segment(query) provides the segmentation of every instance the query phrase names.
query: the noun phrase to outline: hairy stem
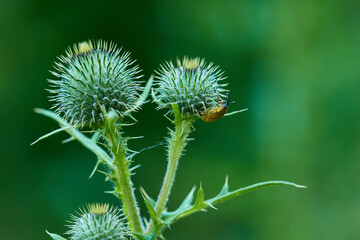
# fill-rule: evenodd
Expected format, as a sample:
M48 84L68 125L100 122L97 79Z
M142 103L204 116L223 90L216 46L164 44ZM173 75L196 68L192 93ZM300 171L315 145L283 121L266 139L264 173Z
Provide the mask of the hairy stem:
M114 167L110 175L116 186L114 194L122 200L124 213L126 215L129 222L129 226L132 232L143 234L143 229L139 209L138 209L130 176L131 176L129 166L130 161L126 159L126 147L124 141L122 140L119 132L115 125L114 116L111 116L111 111L108 115L105 128L105 136L109 143L114 159Z
M159 216L164 209L171 191L172 186L175 178L176 171L180 157L184 148L186 145L186 140L190 132L190 129L192 124L192 120L184 120L177 125L176 126L176 131L171 133L171 138L169 141L169 150L168 163L166 173L160 193L156 204L155 211Z
M168 149L168 163L166 172L160 192L156 204L155 209L156 215L160 216L164 209L168 200L174 181L179 160L187 142L187 138L191 130L192 122L193 124L194 119L182 118L179 116L175 115L175 131L171 131L171 136L169 140ZM152 232L154 223L151 221L149 225L148 224L147 234L150 234Z

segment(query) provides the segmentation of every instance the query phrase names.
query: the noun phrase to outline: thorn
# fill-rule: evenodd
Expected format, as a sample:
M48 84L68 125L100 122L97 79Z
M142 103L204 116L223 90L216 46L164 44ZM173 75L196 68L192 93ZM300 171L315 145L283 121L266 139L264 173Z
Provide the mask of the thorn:
M49 133L42 136L32 143L29 145L31 146L40 141L57 133L74 127L70 126L67 126L69 127L63 127L55 130Z
M246 108L241 110L235 111L238 113L243 112L248 110L248 108Z
M140 191L144 198L145 197L147 199L152 199L150 197L146 192L142 186L140 186Z
M111 175L110 174L100 170L97 170L97 172L103 173L107 178L111 179Z
M96 172L99 165L102 161L100 160L99 159L95 166L92 172L89 177L89 179L93 176L95 172Z
M71 138L68 138L62 141L61 144L65 144L70 142L76 139L73 137L69 137Z
M217 208L213 205L211 203L205 202L208 206L215 210L218 210L218 208Z
M139 164L129 169L130 171L131 172L140 167L141 167L141 164Z
M301 185L299 185L295 184L294 187L301 188L307 188L307 186Z
M239 113L243 112L248 110L248 108L240 110L239 110L228 113L225 114L225 116L229 116Z

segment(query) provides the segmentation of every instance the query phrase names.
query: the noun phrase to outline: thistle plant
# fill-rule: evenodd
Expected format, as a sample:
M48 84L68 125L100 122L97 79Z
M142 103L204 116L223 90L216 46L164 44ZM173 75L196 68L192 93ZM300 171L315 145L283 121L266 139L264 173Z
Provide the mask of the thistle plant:
M97 159L93 173L97 170L99 165L106 165L107 172L100 171L112 182L114 187L111 193L121 201L120 207L110 208L108 204L91 204L77 216L73 217L68 234L71 240L135 239L144 240L151 240L163 237L163 231L180 219L209 207L214 208L216 204L259 188L276 185L286 185L296 187L305 187L290 182L282 181L274 181L262 182L230 192L227 177L224 185L217 196L205 200L201 184L195 195L195 186L190 192L178 208L172 211L166 210L179 161L188 142L190 133L194 130L193 124L200 118L205 124L241 112L247 109L226 113L229 106L229 91L226 87L224 73L213 63L206 63L203 59L186 57L182 60L177 60L175 64L171 61L161 65L155 76L151 76L144 87L141 86L140 68L134 65L129 53L117 48L115 44L102 41L94 42L89 41L76 44L65 53L55 65L55 71L52 72L56 79L50 80L51 86L50 92L54 110L35 109L35 111L56 121L60 128L39 138L34 143L64 130L71 136L66 142L76 140L96 155ZM144 103L151 102L146 100L150 94L159 111L163 111L172 124L166 144L167 154L167 168L159 194L156 199L149 196L144 189L140 188L148 213L148 217L141 217L131 178L137 166L132 166L132 157L139 152L128 149L128 141L138 137L125 137L125 131L129 121L135 121L132 113L139 110ZM67 239L59 235L50 233L51 239L60 240Z

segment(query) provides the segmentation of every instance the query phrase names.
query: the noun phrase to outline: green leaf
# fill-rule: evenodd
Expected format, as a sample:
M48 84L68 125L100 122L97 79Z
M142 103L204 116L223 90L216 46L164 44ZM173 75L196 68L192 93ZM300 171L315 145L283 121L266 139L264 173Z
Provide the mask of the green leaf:
M146 199L154 210L156 203L156 201L152 198L145 192L144 188L140 187L140 190L144 198L146 198Z
M45 232L51 236L53 240L66 240L66 239L56 234L50 233L47 231Z
M194 197L194 193L196 189L196 187L194 186L184 200L181 204L177 211L182 209L186 209L186 208L190 207Z
M156 226L156 229L158 229L165 225L161 218L157 215L154 208L155 206L155 202L153 199L150 204L147 197L144 194L144 192L141 192L144 199L145 204L149 213L151 218Z
M193 207L192 202L194 197L194 193L196 189L195 185L191 190L178 208L178 209L172 212L163 212L162 214L162 218L163 218L165 223L169 225L171 225L176 219L176 218L184 212L192 208Z
M67 131L67 133L77 140L84 146L97 155L99 159L103 160L108 166L112 168L113 162L112 158L100 147L91 139L87 137L75 128L68 123L57 114L51 111L43 109L35 108L35 112L50 118L54 120L59 123L59 124L62 128L60 129L63 129Z
M295 187L300 188L307 188L304 186L298 185L294 183L283 181L271 181L263 182L255 184L229 192L228 177L226 177L225 183L218 195L215 197L204 201L204 192L201 185L198 191L195 203L192 206L191 204L193 197L193 189L189 194L181 205L176 211L172 212L164 213L163 215L165 218L164 222L169 225L182 218L194 213L202 210L206 208L211 207L215 209L214 205L254 190L265 187L277 185L283 185Z
M222 192L217 196L208 200L206 200L206 203L214 205L230 199L235 197L260 188L277 185L283 185L290 186L298 188L306 188L306 186L298 185L294 183L285 181L266 181L268 182L263 182L255 184L242 188L236 190L225 194L221 194Z
M165 223L169 224L169 225L173 223L177 220L186 216L194 212L196 212L210 206L213 207L205 202L204 199L204 192L200 183L200 187L197 193L197 196L194 204L192 205L191 203L193 199L193 195L195 190L195 188L192 189L178 209L176 211L169 213L167 213L167 218L165 222Z

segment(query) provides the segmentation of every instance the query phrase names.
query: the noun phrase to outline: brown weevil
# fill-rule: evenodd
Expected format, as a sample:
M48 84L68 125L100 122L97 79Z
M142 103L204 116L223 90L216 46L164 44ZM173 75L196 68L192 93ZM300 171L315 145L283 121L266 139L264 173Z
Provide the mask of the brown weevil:
M212 122L221 119L226 113L228 108L229 98L229 93L227 93L227 99L224 105L223 106L219 106L215 106L209 109L207 109L203 112L199 113L200 118L204 121L207 122ZM219 105L219 97L218 99L218 105Z

